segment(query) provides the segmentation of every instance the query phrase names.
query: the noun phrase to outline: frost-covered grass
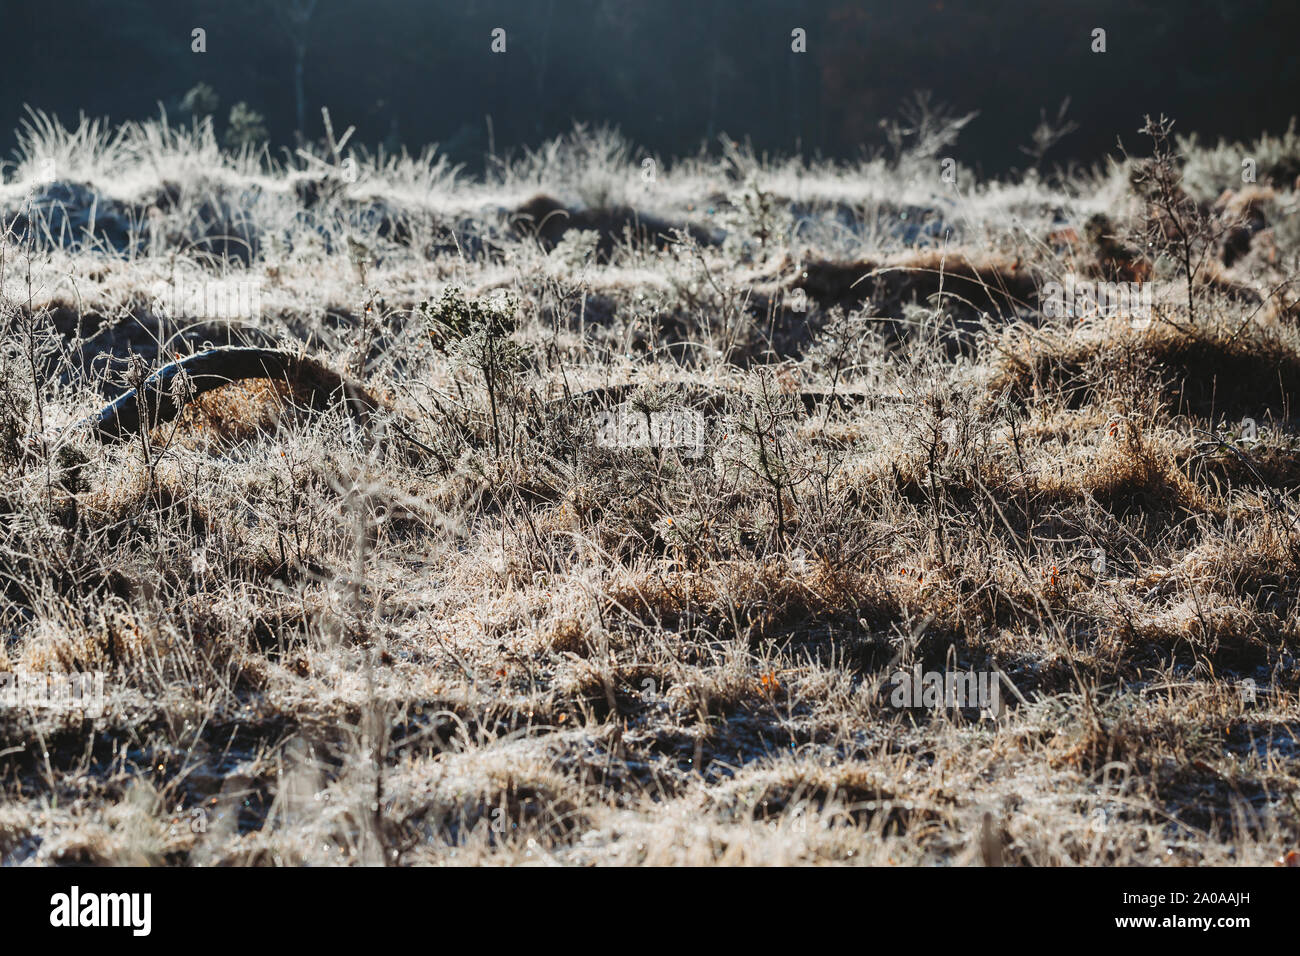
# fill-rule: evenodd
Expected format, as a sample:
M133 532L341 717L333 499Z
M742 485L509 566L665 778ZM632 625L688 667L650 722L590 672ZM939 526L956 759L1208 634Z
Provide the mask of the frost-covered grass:
M678 160L646 155L611 131L583 129L469 177L430 149L417 156L368 154L341 138L301 154L221 153L208 127L84 122L74 130L32 113L0 190L0 674L104 673L104 713L62 705L0 708L0 859L7 863L144 863L1049 864L1268 863L1295 846L1300 832L1297 400L1300 388L1294 138L1266 138L1258 183L1243 186L1228 143L1167 159L1163 173L1196 177L1160 207L1143 159L984 183L962 167L946 182L933 147L944 131L851 165L756 156L738 143ZM381 408L361 422L308 381L257 381L210 391L147 435L101 446L78 424L138 373L211 344L288 348L367 389ZM1071 280L1155 282L1150 321L1046 314L1043 287ZM897 673L915 666L927 673L999 671L1000 716L972 707L897 707ZM702 429L703 446L605 447L616 416ZM1191 225L1193 315L1175 225Z

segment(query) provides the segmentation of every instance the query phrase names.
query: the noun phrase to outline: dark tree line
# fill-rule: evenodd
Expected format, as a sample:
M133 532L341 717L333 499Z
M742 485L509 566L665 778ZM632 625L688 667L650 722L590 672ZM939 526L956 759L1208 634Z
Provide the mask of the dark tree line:
M487 115L497 150L537 143L581 121L615 123L637 143L663 155L687 154L724 132L767 150L849 157L884 144L881 126L915 90L926 89L959 112L980 111L959 145L962 160L995 171L1018 165L1042 107L1052 112L1067 95L1077 130L1048 159L1098 159L1147 112L1172 114L1183 128L1239 138L1284 127L1300 84L1300 61L1295 50L1300 8L1267 0L1099 0L1067 4L1013 0L259 0L0 0L8 56L0 60L0 134L6 155L24 102L74 120L79 110L119 120L153 115L158 101L175 113L186 91L204 81L220 96L219 117L241 100L261 114L274 145L321 136L320 106L328 106L339 125L357 125L356 142L416 147L436 140L457 159L475 166L489 146ZM1107 53L1090 51L1091 29L1107 29ZM807 54L791 52L791 29L807 30ZM206 53L192 52L192 29L206 30ZM492 53L492 30L505 29L505 53Z

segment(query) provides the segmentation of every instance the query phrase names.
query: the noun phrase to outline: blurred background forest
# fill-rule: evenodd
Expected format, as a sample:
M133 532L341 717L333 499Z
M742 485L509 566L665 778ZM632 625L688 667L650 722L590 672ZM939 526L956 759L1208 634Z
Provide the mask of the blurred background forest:
M929 90L955 113L979 112L954 152L961 162L992 175L1029 165L1024 152L1044 108L1052 119L1067 96L1074 131L1054 146L1047 162L1094 161L1113 148L1119 132L1129 144L1144 112L1176 116L1180 130L1237 140L1284 129L1300 90L1300 4L1261 0L1091 0L1085 4L1020 0L805 0L103 0L0 0L0 26L11 47L0 63L0 155L10 156L24 103L74 122L80 111L118 121L155 116L160 102L175 120L208 113L230 141L268 139L274 149L322 136L321 106L329 106L336 126L356 125L355 143L413 150L434 141L454 160L477 170L490 146L500 153L540 143L580 122L616 125L639 146L665 157L694 152L723 132L771 152L847 158L887 146L883 125L916 90ZM807 54L791 52L791 29L807 30ZM491 52L492 30L506 29L506 53ZM1093 53L1091 31L1105 28L1107 52ZM191 30L205 29L206 53L192 52Z

